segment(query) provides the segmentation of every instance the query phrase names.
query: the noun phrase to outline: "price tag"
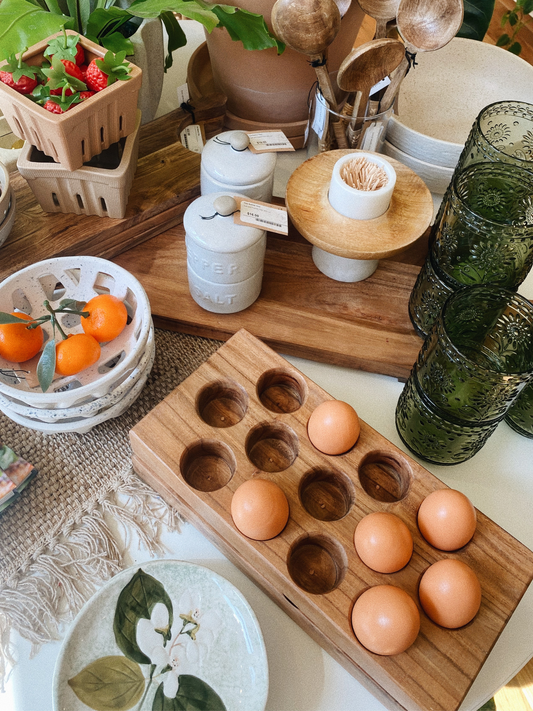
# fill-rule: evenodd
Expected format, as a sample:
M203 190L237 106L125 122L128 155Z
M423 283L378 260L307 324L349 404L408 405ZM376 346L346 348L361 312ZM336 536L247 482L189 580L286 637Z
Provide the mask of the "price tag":
M383 89L389 85L391 80L389 76L388 76L381 80L372 87L369 93L369 97L371 97L376 93Z
M204 126L200 124L193 124L186 127L180 134L180 141L187 149L200 154L205 144Z
M240 211L234 214L234 221L236 224L249 225L280 234L288 235L288 216L286 208L258 201L254 201L234 196Z
M263 131L247 132L250 140L250 150L255 153L273 152L294 151L294 148L284 133L280 130L276 131Z
M177 88L177 94L179 106L183 103L187 103L189 101L190 97L189 91L187 83L185 83Z
M327 114L328 106L326 101L320 92L317 91L315 101L315 112L313 120L312 127L319 139L323 139L325 133L327 122Z

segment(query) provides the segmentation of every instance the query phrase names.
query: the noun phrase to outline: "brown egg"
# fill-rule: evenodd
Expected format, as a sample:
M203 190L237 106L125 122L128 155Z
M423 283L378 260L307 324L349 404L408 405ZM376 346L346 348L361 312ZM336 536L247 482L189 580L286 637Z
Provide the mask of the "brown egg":
M233 495L231 503L231 514L236 527L246 536L255 540L267 540L275 537L282 531L288 521L289 513L289 506L286 496L282 490L274 481L256 478L248 480L239 486Z
M307 427L309 440L320 451L329 455L337 455L346 452L354 446L360 434L360 424L358 416L352 406L345 402L337 400L324 401L313 411L308 421Z
M390 573L395 572L406 566L412 556L413 548L413 541L410 531L404 522L397 515L387 512L375 512L364 517L357 526L354 535L354 544L357 552L362 561L370 568L381 573Z
M397 587L389 585L380 585L368 589L357 599L352 611L352 626L355 634L360 643L368 650L380 655L393 655L400 654L413 644L419 632L420 626L420 615L417 605L407 592Z
M444 627L453 629L464 626L473 619L478 612L481 602L481 589L479 581L474 571L464 562L453 559L443 559L433 564L426 570L421 579L419 589L419 598L423 609L430 619Z
M476 511L469 499L459 491L451 489L441 489L433 492L424 499L418 511L418 525L421 533L428 542L437 549L448 551L456 550L467 544L473 536L476 528Z

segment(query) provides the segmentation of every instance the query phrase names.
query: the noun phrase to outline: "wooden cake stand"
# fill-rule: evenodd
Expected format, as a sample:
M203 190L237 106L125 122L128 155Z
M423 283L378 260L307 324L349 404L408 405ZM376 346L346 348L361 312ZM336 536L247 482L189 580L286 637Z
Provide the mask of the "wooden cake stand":
M343 216L332 207L327 197L334 165L344 155L358 152L342 149L320 153L301 164L292 174L287 185L286 198L288 212L295 227L314 247L329 254L349 260L363 260L368 263L360 265L365 278L375 271L378 259L389 258L406 250L427 230L433 215L433 203L430 191L420 177L409 168L398 161L386 157L396 172L397 178L389 209L380 217L369 220L356 220ZM313 253L315 262L322 271L321 267ZM353 282L358 279L339 279Z

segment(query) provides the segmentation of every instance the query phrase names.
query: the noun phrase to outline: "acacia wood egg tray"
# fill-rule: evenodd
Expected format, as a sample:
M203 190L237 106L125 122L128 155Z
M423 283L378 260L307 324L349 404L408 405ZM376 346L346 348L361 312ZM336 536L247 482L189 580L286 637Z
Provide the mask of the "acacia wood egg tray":
M476 532L472 541L456 553L444 553L431 547L420 535L415 518L420 503L432 490L446 488L442 482L362 421L360 438L353 449L341 456L326 456L315 449L308 440L306 426L310 414L322 402L332 397L247 331L239 331L130 431L134 466L139 475L190 520L293 619L389 709L416 711L456 711L533 577L533 553L479 511ZM370 653L357 641L349 622L354 601L367 587L390 583L406 590L417 602L420 577L429 565L445 557L459 558L472 567L481 582L482 606L473 621L461 629L447 630L436 625L421 611L421 630L414 644L406 652L390 657ZM276 538L262 542L246 538L236 529L230 514L231 497L239 485L251 477L271 478L283 489L291 505L287 527ZM407 567L391 575L376 573L363 564L354 550L353 535L357 522L373 511L392 511L406 523L414 538L414 553Z

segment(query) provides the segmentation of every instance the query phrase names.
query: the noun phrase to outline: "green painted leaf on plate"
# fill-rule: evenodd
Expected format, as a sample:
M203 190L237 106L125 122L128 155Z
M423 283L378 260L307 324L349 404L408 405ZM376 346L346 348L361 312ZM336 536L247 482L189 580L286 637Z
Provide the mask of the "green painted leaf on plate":
M126 711L134 706L142 697L145 686L145 679L141 667L134 662L121 656L105 656L91 663L73 678L67 681L80 701L96 711Z
M136 630L139 619L150 619L153 608L158 603L162 603L167 607L169 614L168 628L163 637L169 641L173 619L173 610L172 603L162 584L140 568L133 576L129 583L122 590L117 601L113 627L116 642L120 649L128 658L141 664L150 664L151 660L140 650L136 640Z
M163 690L163 683L157 688L153 702L152 711L226 711L226 708L221 698L208 684L197 677L190 675L180 675L178 692L175 698L171 699L165 696Z

